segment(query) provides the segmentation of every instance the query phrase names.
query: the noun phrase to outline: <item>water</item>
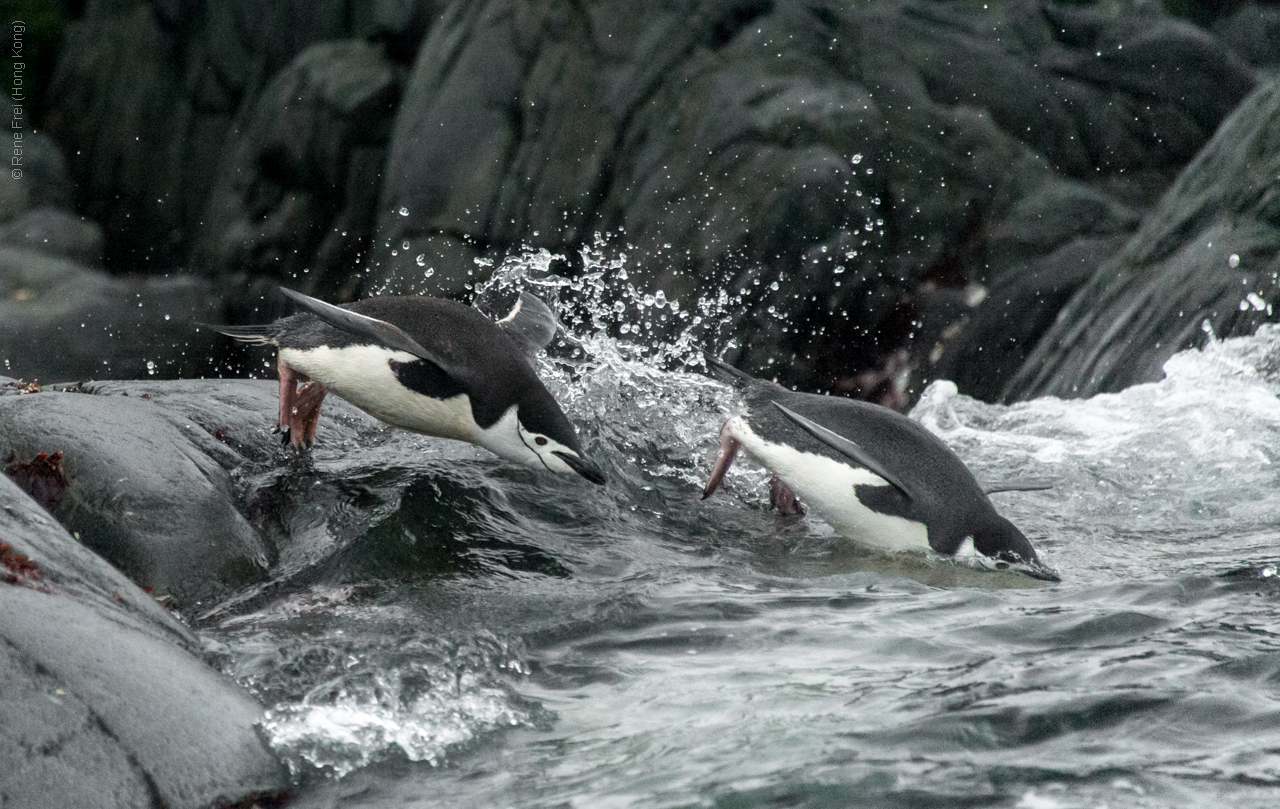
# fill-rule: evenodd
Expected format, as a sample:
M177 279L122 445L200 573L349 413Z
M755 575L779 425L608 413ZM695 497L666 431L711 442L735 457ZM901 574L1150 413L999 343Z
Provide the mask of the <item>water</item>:
M619 335L620 324L645 321L644 291L620 291L614 268L575 283L547 276L538 256L525 256L477 291L482 297L516 280L557 301L580 339L555 347L543 373L611 480L607 487L515 468L469 446L376 429L345 446L320 441L310 459L266 464L241 476L244 507L279 545L278 580L205 615L200 630L224 668L271 707L262 731L295 771L303 807L1169 807L1280 806L1280 486L1280 328L1182 353L1169 362L1165 381L1083 401L1042 400L1006 407L975 403L944 382L932 385L912 414L954 447L982 479L1049 479L1053 490L993 495L1064 578L1058 586L933 560L884 556L852 547L815 518L785 519L768 512L766 475L745 459L732 469L725 492L699 500L723 418L740 406L731 391L674 365L715 328L715 299L694 306L658 351Z

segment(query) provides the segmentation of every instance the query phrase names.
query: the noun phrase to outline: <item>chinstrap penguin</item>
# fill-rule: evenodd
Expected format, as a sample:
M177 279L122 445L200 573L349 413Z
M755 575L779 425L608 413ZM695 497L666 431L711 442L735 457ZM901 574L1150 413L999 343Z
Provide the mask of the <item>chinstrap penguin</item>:
M575 473L598 485L606 482L604 472L583 454L573 427L535 372L534 355L552 340L558 325L550 309L534 295L522 293L511 313L497 323L474 309L454 301L427 297L377 297L337 307L283 287L280 291L306 310L263 326L212 326L215 330L247 343L276 346L280 396L278 424L285 441L299 447L313 442L324 396L331 392L386 423L417 433L471 442L511 462L563 473Z
M990 569L1017 569L1039 580L1061 581L1057 573L1041 563L1030 542L1010 521L997 513L987 494L994 491L1045 489L1044 485L1014 484L984 489L957 455L933 433L900 413L875 404L843 398L793 392L771 382L756 379L708 355L708 366L716 377L742 390L749 413L728 419L720 433L720 451L702 495L704 499L716 491L741 448L771 472L771 503L785 514L801 510L798 501L809 504L843 536L887 551L931 551L943 556L967 558Z

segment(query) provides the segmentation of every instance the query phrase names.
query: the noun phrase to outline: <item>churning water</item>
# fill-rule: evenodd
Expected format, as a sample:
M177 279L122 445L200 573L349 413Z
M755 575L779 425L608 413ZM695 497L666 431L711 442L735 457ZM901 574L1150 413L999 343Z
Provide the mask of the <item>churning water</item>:
M503 269L481 295L518 280L557 302L578 340L555 347L542 371L611 480L606 487L514 467L469 446L376 429L348 444L326 443L324 424L309 462L250 469L242 479L244 501L279 538L278 583L212 612L201 629L229 672L271 707L262 731L297 774L301 806L386 807L1196 807L1280 805L1280 355L1280 328L1177 355L1164 381L1082 401L1044 399L1003 408L972 401L944 381L931 386L911 414L953 446L982 480L1048 479L1053 490L992 496L1064 577L1056 586L936 560L882 556L853 547L815 518L782 518L769 511L765 473L744 460L733 468L726 490L704 503L698 499L725 415L740 407L732 392L672 362L692 358L727 300L706 300L684 312L616 283L619 267L596 262L574 283L546 275L534 255ZM668 318L681 336L652 351L637 349L655 318Z

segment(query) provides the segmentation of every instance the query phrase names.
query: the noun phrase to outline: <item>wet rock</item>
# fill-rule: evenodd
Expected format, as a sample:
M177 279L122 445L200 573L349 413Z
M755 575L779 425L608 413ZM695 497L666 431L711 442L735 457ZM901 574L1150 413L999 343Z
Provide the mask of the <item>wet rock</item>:
M1087 396L1161 378L1163 363L1177 351L1214 336L1251 334L1261 322L1276 319L1276 279L1280 269L1280 82L1273 78L1259 88L1235 111L1114 257L1102 264L1070 300L1005 390L1008 398L1031 398L1038 395Z
M221 276L246 271L252 276L280 279L311 294L353 293L352 274L367 248L372 228L372 217L392 114L399 91L397 69L376 46L355 40L320 43L308 48L272 79L260 94L247 121L231 133L206 212L206 224L193 261L205 272Z
M279 463L295 457L294 451L283 447L281 436L274 431L278 406L278 386L275 380L194 379L157 381L103 381L76 385L75 389L94 396L144 400L160 409L166 417L188 426L186 435L201 451L229 472L246 463ZM378 428L379 422L336 397L329 396L323 404L319 440L329 443L353 441L365 431Z
M1003 221L990 231L985 285L969 288L968 306L954 310L954 317L931 317L926 321L947 323L941 331L924 334L915 343L921 355L914 360L924 379L950 378L967 395L993 402L1003 397L1005 385L1022 365L1039 340L1053 324L1059 310L1108 258L1116 254L1140 223L1140 213L1104 191L1077 181L1061 179L1049 182L1017 202Z
M70 484L62 464L62 451L51 453L41 452L29 460L11 460L4 468L4 473L10 477L18 487L44 508L51 509L59 502ZM43 391L35 390L27 393L37 393Z
M86 379L104 376L129 377L199 375L218 363L220 338L195 328L194 322L220 322L223 304L208 282L187 276L167 278L116 277L43 252L0 246L0 372L28 379Z
M996 281L1007 271L1016 271L1027 262L1050 255L1074 240L1132 234L1140 224L1141 212L1102 190L1075 180L1062 179L1046 183L1014 204L1005 218L991 230L989 251L986 262L988 280Z
M224 676L209 669L194 652L195 637L149 596L75 540L4 476L0 476L0 561L8 573L21 564L26 574L0 579L0 680L5 686L0 705L0 804L17 809L51 806L102 807L203 807L280 793L289 786L285 772L254 731L262 708Z
M42 454L62 453L60 465L66 481L64 491L50 503L52 514L88 546L128 575L135 583L171 597L189 610L231 588L259 580L268 564L268 549L236 507L229 473L215 458L233 451L190 420L141 397L95 395L47 390L41 393L0 397L0 457L13 464L31 464Z
M58 208L42 207L28 212L8 223L0 226L0 244L42 252L90 266L101 264L103 249L103 233L98 225L72 213Z
M151 628L153 633L183 647L198 646L195 635L171 613L159 605L156 599L142 591L122 573L74 538L41 506L7 475L0 475L0 525L9 553L26 557L38 572L34 580L40 584L36 589L72 596L86 603L107 608L107 614L126 613Z

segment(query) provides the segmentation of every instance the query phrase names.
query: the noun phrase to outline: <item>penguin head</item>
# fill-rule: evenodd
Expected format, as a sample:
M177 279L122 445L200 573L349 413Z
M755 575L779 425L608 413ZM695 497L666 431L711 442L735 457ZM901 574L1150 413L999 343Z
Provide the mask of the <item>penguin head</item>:
M606 477L602 470L593 462L583 455L577 445L576 437L571 435L572 443L566 442L563 437L559 440L553 436L527 429L517 421L517 429L522 443L535 458L528 459L554 472L575 473L596 484L605 484Z
M1005 518L992 512L989 517L962 545L956 556L969 558L986 568L997 570L1017 570L1037 579L1059 583L1062 579L1055 571L1041 562L1031 544L1018 528Z
M526 396L516 408L515 428L518 441L513 447L519 458L512 458L530 465L542 467L554 472L577 474L591 482L600 485L607 481L604 472L582 452L574 427L548 392L545 396Z

